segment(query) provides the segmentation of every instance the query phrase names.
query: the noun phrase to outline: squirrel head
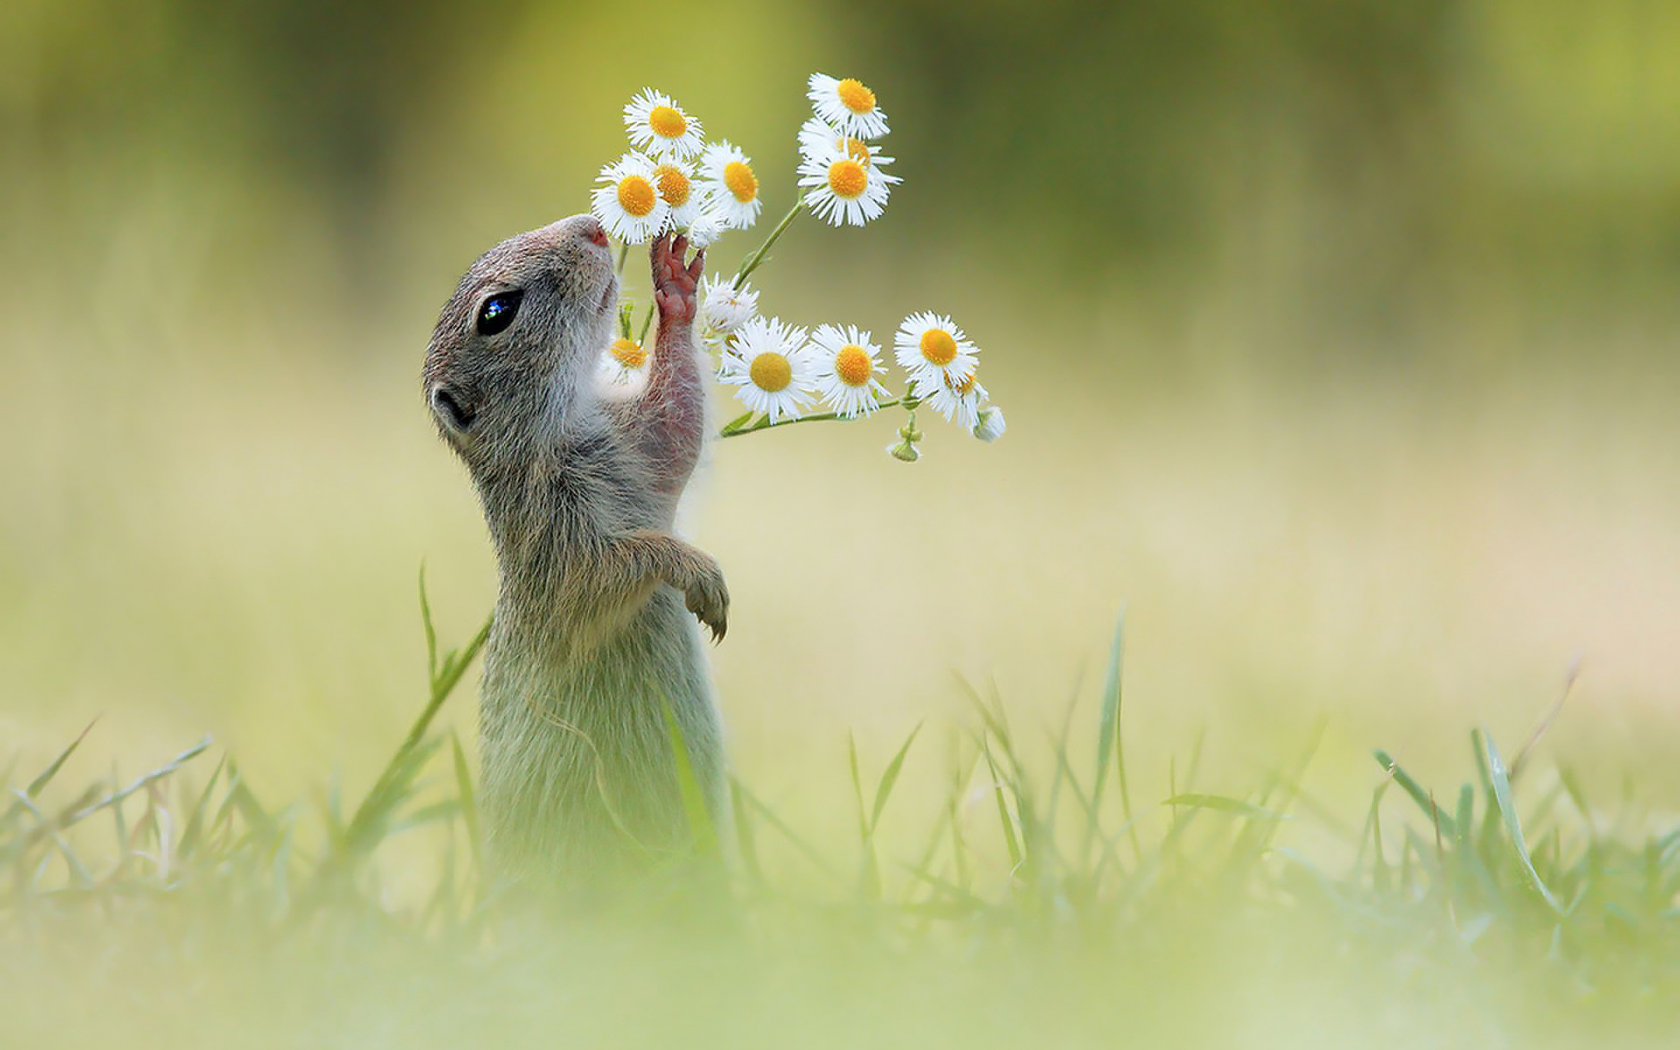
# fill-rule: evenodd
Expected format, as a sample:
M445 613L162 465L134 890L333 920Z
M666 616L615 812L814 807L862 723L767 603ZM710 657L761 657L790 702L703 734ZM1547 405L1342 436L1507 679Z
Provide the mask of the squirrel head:
M594 217L580 214L510 238L486 252L469 269L440 314L429 345L423 376L425 397L440 433L477 475L520 466L583 420L587 405L577 397L587 387L616 315L618 284L604 229Z

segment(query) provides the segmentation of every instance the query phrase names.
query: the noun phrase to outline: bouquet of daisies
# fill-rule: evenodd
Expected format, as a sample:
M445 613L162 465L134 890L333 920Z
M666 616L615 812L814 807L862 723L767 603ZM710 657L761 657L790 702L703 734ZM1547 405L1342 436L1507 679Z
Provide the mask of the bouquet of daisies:
M812 73L807 90L814 112L799 130L798 197L788 212L731 277L705 275L699 289L698 337L714 355L718 380L733 386L747 411L721 428L727 438L793 423L864 418L882 409L899 408L908 413L888 453L908 463L920 458L914 412L924 404L989 443L1004 433L1004 418L978 380L978 348L948 316L930 312L913 313L902 322L893 338L894 358L906 375L906 393L895 397L880 380L886 373L881 348L868 330L852 324L821 324L811 330L762 315L748 278L765 262L769 249L801 213L808 212L832 225L865 225L882 215L898 177L887 172L893 161L878 145L890 127L874 93L860 81ZM619 244L618 265L621 272L629 247L675 231L698 247L708 248L730 231L753 228L761 211L760 182L750 156L727 140L706 143L701 123L667 95L646 88L623 109L632 151L602 169L591 209ZM603 368L612 383L636 384L645 376L650 358L645 343L653 312L651 303L638 331L633 325L634 303L622 301L618 336L604 352Z

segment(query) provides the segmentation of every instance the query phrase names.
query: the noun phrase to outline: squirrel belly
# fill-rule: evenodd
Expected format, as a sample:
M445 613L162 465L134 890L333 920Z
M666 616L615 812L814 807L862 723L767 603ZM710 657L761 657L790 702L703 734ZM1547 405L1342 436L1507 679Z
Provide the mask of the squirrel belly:
M723 785L722 730L705 667L705 654L698 627L677 590L661 583L629 619L587 649L567 655L528 637L514 610L499 610L486 649L480 720L482 765L481 798L491 854L508 873L529 878L561 872L576 878L611 878L683 853L693 845L665 713L668 707L686 747L690 766L714 820L720 819Z

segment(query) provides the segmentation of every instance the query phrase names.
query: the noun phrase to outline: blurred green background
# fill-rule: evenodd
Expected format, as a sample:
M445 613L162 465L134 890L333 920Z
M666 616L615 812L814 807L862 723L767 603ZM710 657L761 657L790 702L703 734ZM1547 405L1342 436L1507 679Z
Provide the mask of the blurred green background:
M367 779L422 700L425 660L413 578L424 560L444 635L463 640L493 601L493 564L466 477L430 430L417 375L434 316L468 262L498 239L584 209L594 172L624 149L618 108L644 84L661 88L756 158L772 220L791 202L804 77L813 69L866 80L891 116L899 186L884 219L861 231L796 224L760 281L766 311L802 323L851 320L886 336L912 310L950 311L983 348L987 383L1013 428L990 448L932 419L923 462L909 468L883 455L897 419L796 428L723 443L689 503L687 531L722 560L736 603L716 668L738 767L766 798L793 810L844 806L844 733L884 750L919 720L962 721L957 675L994 686L1025 725L1056 723L1065 702L1094 694L1116 612L1128 608L1127 704L1140 780L1164 789L1166 761L1205 727L1212 787L1244 788L1329 714L1321 776L1374 776L1365 750L1385 745L1422 773L1459 766L1465 730L1483 721L1503 740L1524 735L1580 655L1585 672L1549 744L1568 762L1672 796L1680 731L1680 354L1680 6L1658 1L1475 0L1013 4L720 2L683 8L521 2L368 4L180 0L9 0L0 10L0 438L0 754L46 755L99 714L88 750L135 770L212 731L269 791L301 790L334 769ZM735 235L713 254L730 268L759 238Z

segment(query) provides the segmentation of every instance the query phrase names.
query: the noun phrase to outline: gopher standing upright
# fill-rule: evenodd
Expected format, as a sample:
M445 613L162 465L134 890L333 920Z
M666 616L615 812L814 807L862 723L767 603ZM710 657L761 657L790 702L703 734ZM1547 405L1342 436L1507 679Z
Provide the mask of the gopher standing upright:
M480 497L499 562L500 593L486 650L481 713L482 803L492 850L501 866L519 875L592 880L651 863L692 844L664 710L674 715L699 783L715 816L722 783L721 735L696 617L720 639L726 628L728 593L716 561L671 533L677 504L699 456L705 432L704 387L691 333L701 256L685 266L686 241L661 237L650 249L659 328L646 391L632 400L606 400L598 389L598 365L616 318L618 286L605 232L594 217L576 216L507 240L482 256L468 271L438 319L424 369L424 392L441 434L467 464Z

